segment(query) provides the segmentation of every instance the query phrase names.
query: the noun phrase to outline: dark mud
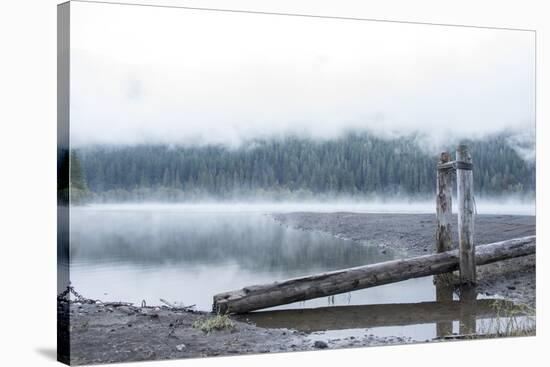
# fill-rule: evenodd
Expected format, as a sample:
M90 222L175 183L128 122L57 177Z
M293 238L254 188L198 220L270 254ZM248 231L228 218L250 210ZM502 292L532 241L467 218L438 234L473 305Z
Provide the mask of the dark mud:
M343 213L317 213L299 212L273 214L274 219L283 225L302 230L326 232L339 238L351 240L362 244L376 246L384 250L395 251L398 257L409 257L435 252L435 233L436 223L434 214L403 214ZM534 308L536 302L535 255L532 255L478 267L478 291L489 296L500 296L517 303L524 303ZM474 240L476 244L484 244L537 234L535 216L499 215L477 215L475 221L475 235ZM458 237L455 225L453 231L453 242L456 246ZM458 223L455 215L453 223Z
M354 347L406 343L411 341L404 338L378 338L371 335L343 338L325 341L303 332L284 329L271 329L254 326L253 324L233 319L234 327L227 330L218 330L207 333L193 327L194 322L213 316L203 312L177 311L164 307L105 306L101 304L86 304L61 302L59 306L59 312L70 312L70 326L71 364L77 365L167 359L192 358L216 356L298 351L333 348Z

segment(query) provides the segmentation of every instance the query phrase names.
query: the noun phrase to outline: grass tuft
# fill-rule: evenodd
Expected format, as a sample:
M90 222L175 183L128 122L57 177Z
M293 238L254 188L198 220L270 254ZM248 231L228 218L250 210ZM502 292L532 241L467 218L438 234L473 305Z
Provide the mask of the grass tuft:
M235 325L228 315L218 315L197 321L191 325L195 328L199 329L206 333L209 333L213 331L220 330L233 329Z

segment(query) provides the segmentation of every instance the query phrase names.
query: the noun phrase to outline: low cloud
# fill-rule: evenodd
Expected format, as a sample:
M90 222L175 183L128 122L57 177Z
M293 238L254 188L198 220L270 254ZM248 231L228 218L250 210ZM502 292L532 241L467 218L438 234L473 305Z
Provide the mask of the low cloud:
M351 130L371 130L385 137L420 132L428 146L438 146L452 139L481 136L507 130L520 131L519 136L510 139L510 144L527 159L531 158L535 122L534 36L532 32L322 19L135 7L122 7L77 3L72 11L71 90L71 137L74 145L99 144L184 143L238 145L251 138L298 134L320 139L331 138Z

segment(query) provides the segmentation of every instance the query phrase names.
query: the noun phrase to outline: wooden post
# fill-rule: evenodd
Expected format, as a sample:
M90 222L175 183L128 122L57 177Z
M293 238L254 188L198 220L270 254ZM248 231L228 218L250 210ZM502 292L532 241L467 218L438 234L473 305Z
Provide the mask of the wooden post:
M452 215L452 177L454 173L451 168L441 168L439 167L451 161L449 152L442 152L440 158L437 171L436 190L436 252L441 253L452 249L452 233L451 229ZM436 301L439 303L449 303L453 302L453 284L452 273L445 273L447 274L434 275L434 281L436 288ZM437 336L441 338L448 335L452 334L452 321L444 321L436 323Z
M458 210L458 228L459 250L459 259L460 281L465 284L475 284L476 280L475 253L474 241L473 237L474 233L474 219L473 184L472 160L470 152L466 145L462 144L458 146L456 153L457 190Z
M452 248L452 233L451 229L452 215L452 177L453 173L452 169L445 169L437 168L436 195L436 252L439 253L451 250ZM437 283L447 284L450 283L450 274L443 274L435 277L434 280ZM447 152L442 152L440 156L439 166L450 161L450 154Z

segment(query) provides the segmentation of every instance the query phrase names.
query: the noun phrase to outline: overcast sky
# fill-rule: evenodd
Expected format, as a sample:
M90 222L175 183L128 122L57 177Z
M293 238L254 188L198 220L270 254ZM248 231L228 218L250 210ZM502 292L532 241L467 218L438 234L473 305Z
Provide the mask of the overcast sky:
M73 144L104 143L128 144L154 142L177 143L196 142L237 144L252 137L297 133L328 139L351 129L370 129L382 133L421 131L437 140L490 133L508 129L535 131L535 41L534 32L360 21L172 9L72 2L71 7L71 133Z

